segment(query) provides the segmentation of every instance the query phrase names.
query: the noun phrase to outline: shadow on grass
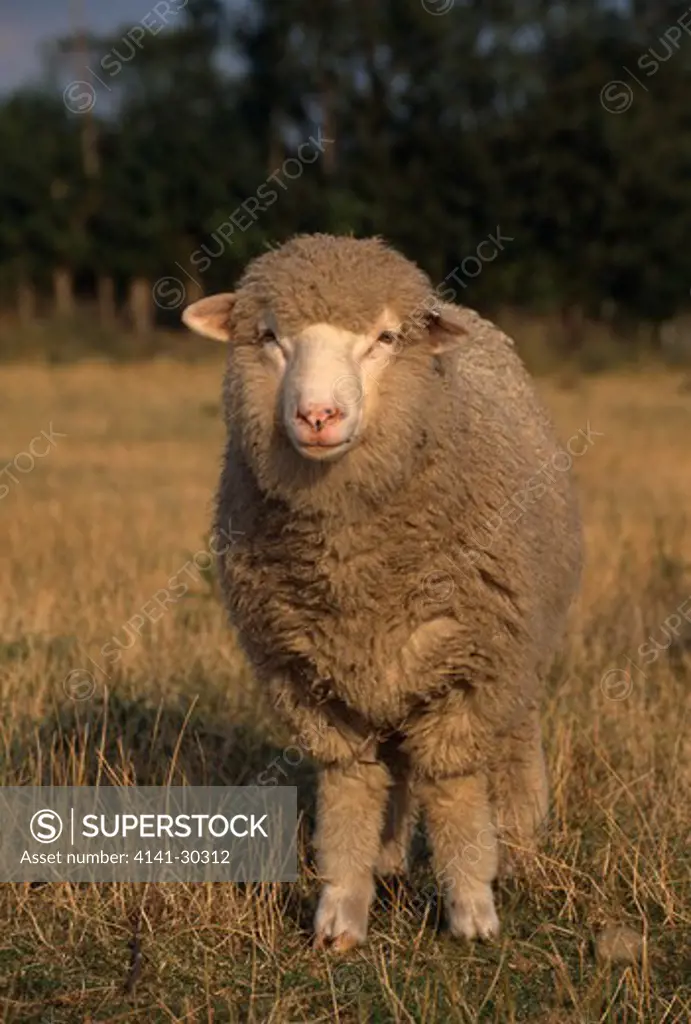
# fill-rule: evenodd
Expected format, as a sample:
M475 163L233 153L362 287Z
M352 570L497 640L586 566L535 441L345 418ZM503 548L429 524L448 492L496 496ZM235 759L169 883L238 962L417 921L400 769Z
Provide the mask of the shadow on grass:
M5 773L25 773L29 764L41 762L40 777L22 778L21 784L94 785L98 780L115 784L161 785L168 781L176 785L267 785L271 776L288 786L315 776L305 752L298 758L291 746L293 766L285 758L285 750L268 733L267 728L230 717L224 719L215 711L206 712L193 705L129 697L112 690L105 698L99 695L84 700L62 700L41 720L24 721L14 730L10 745L0 751L1 763ZM277 768L261 782L257 777L277 759L283 762L282 772Z
M9 742L0 747L0 779L3 785L116 785L161 786L165 785L224 786L280 785L298 787L299 848L304 863L314 825L316 786L316 770L304 751L294 745L280 747L264 728L201 710L126 698L112 691L106 699L62 703L40 722L29 722L14 730ZM308 886L281 886L285 900L285 913L301 931L309 932L315 908L315 895Z
M280 746L264 727L222 718L218 713L128 698L111 691L107 699L97 698L79 702L67 701L56 706L43 720L27 722L15 728L0 749L0 779L3 785L119 785L160 786L164 785L225 786L279 785L298 787L298 810L310 827L314 817L316 772L306 753L297 746Z

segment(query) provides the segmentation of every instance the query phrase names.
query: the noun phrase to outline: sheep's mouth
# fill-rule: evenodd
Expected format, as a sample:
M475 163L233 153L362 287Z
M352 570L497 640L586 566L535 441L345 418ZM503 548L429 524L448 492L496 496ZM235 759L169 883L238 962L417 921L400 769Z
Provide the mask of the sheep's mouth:
M334 458L348 450L352 446L353 438L350 437L344 440L335 442L328 442L324 441L309 443L294 442L296 448L299 453L307 458L322 460Z

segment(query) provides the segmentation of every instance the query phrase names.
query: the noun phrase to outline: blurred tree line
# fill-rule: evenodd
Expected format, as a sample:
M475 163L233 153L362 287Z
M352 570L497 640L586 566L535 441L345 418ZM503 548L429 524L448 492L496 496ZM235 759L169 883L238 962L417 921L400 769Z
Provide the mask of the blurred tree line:
M687 2L515 0L257 0L238 11L217 0L170 0L107 39L79 34L54 42L45 88L17 91L0 105L0 294L30 319L37 299L47 295L67 315L83 296L97 302L104 322L125 302L143 330L153 314L177 318L180 302L233 284L248 258L300 230L381 234L420 263L437 283L454 270L463 282L456 300L490 311L502 306L561 315L576 345L584 318L660 322L686 310L691 282L691 17ZM477 246L500 231L506 240L490 261Z

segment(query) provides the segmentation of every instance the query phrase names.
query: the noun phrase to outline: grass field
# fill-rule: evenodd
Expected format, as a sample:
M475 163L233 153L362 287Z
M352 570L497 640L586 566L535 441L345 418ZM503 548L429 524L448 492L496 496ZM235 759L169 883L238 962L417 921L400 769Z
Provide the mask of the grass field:
M438 911L424 854L417 859L410 888L383 889L374 910L369 946L340 959L312 951L308 934L317 891L306 845L300 883L249 889L227 885L4 885L0 887L0 1018L7 1022L344 1022L635 1022L691 1021L691 540L691 391L671 372L540 383L564 438L590 428L592 442L570 470L578 480L585 522L588 567L570 635L549 682L543 717L552 788L552 815L531 877L504 882L497 895L504 936L495 945L466 947L437 932ZM0 466L12 465L0 478L0 561L3 567L0 630L0 784L124 782L250 783L273 762L272 776L300 786L305 828L309 830L314 779L308 760L286 756L224 620L212 575L204 571L189 576L189 589L111 667L99 652L196 553L202 569L222 438L219 410L220 363L185 366L163 361L136 366L5 367L0 370ZM628 925L644 939L641 963L618 966L596 958L593 947L603 927Z

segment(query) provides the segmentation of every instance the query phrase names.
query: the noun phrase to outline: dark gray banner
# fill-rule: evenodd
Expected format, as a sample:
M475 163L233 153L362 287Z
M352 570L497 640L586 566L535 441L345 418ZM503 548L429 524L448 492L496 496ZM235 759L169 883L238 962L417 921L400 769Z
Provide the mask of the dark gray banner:
M94 882L186 882L219 881L251 882L294 881L297 876L297 789L293 787L25 787L0 787L0 882L55 881Z

